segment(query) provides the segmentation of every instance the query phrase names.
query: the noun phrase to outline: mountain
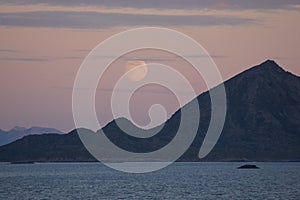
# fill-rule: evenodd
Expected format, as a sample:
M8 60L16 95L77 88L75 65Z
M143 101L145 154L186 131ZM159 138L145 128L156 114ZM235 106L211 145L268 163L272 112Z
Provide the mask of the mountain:
M225 82L227 98L227 115L223 131L220 139L213 150L204 160L216 160L220 161L233 160L281 161L292 160L300 161L300 77L294 75L285 71L272 60L268 60L259 65L249 69ZM195 143L191 145L197 152L199 147L199 143ZM187 153L194 154L191 147ZM199 100L204 97L202 95L197 99Z
M272 60L268 60L263 63L247 70L225 82L225 86L227 98L227 113L224 128L220 138L212 151L202 161L300 161L300 77L294 75L285 71ZM66 135L37 135L27 136L10 144L0 147L0 161L22 161L26 160L35 161L94 161L93 157L86 151L74 130L70 133ZM189 117L193 118L193 111L188 106L184 106L175 113L165 124L165 125L159 133L149 138L136 138L126 134L117 126L116 121L127 124L135 131L147 132L147 130L142 130L135 127L126 119L121 118L113 121L103 128L104 132L109 139L120 147L132 152L150 152L159 149L170 142L174 137L179 126L181 114L184 108L190 113ZM211 105L209 93L205 92L197 97L199 103L200 115L199 129L195 138L189 149L180 157L178 161L199 161L198 154L210 122L210 109ZM92 131L85 130L89 133Z
M224 127L220 139L212 151L202 160L211 161L239 161L243 160L272 161L300 161L300 78L290 73L285 71L272 60L268 60L259 65L249 69L234 77L224 83L227 97L227 112ZM146 140L129 136L119 129L115 121L107 125L104 129L108 138L117 145L124 149L134 152L149 152L159 149L170 142L173 138L179 125L181 112L184 108L191 114L190 118L193 118L193 110L189 110L188 106L185 106L179 110L166 122L164 127L160 133ZM186 152L179 160L184 161L199 161L198 154L209 125L211 114L211 106L209 93L206 92L197 97L199 103L200 113L200 125L196 136L190 147ZM130 126L130 122L123 119L117 119L122 121Z
M58 130L53 128L37 127L32 127L27 129L27 128L17 126L8 131L4 131L0 129L0 146L10 143L16 140L28 135L41 134L55 133L62 134L62 132Z
M90 155L82 144L75 130L74 130L67 134L52 134L32 135L26 136L7 145L1 146L0 161L39 161L43 162L66 161L94 161L93 157Z

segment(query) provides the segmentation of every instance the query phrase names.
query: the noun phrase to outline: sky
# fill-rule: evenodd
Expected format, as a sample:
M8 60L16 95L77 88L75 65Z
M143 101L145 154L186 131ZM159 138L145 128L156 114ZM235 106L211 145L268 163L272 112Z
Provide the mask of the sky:
M0 0L0 95L1 99L0 108L0 129L8 130L17 125L26 127L37 126L53 127L67 132L74 128L74 124L72 116L72 89L76 74L85 57L98 44L114 34L133 28L152 26L168 28L179 31L193 38L205 48L212 57L219 69L224 80L228 79L248 68L258 64L268 59L273 59L286 70L300 76L300 28L299 24L300 16L300 0L255 0L251 1L241 0L189 0L185 1L173 0L158 1L134 0L99 1L93 0L43 0L39 1L27 0L4 1ZM112 120L112 116L108 108L113 82L126 68L128 61L138 58L145 63L154 61L170 65L180 70L193 80L197 86L195 90L199 94L207 89L200 77L193 77L193 73L189 70L188 63L169 53L149 50L148 51L134 52L125 55L112 64L111 77L109 73L98 86L96 97L96 104L98 119L103 125ZM137 124L147 124L147 111L153 102L164 101L168 117L178 108L178 103L167 89L155 86L142 89L134 95L133 105L133 118L137 120Z

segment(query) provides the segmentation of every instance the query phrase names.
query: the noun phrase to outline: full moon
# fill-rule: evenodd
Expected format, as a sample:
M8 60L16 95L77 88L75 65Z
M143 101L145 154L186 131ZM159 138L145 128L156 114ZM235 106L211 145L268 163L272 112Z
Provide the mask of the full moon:
M130 80L135 81L139 81L143 79L147 74L147 66L145 62L141 60L132 60L127 62L125 70L129 73L127 75Z

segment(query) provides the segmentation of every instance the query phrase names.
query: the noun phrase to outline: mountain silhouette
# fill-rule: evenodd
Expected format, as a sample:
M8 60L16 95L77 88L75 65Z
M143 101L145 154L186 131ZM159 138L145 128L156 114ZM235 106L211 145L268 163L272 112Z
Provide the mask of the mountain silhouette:
M177 161L300 161L300 78L297 76L285 71L272 60L267 60L261 64L251 68L224 82L227 99L227 111L225 123L221 136L214 148L204 159L199 159L198 154L209 125L211 114L211 105L209 92L205 92L197 97L200 110L200 119L198 132L193 142L189 148ZM95 160L86 150L79 139L75 129L67 135L57 135L55 134L27 136L10 144L0 147L0 161L91 161ZM165 124L161 131L157 134L149 138L137 138L124 133L118 126L116 122L125 124L134 131L145 132L150 131L154 131L160 127L149 130L143 130L136 127L128 120L123 118L114 120L104 127L103 131L110 140L121 148L133 152L149 152L157 150L169 143L174 137L179 126L180 122L181 113L183 109L188 109L187 105L176 112ZM189 110L190 117L193 118L193 111Z
M58 130L53 128L39 127L34 127L28 128L17 126L8 131L4 131L0 129L0 146L11 143L12 142L25 136L30 135L41 134L54 133L63 134L62 132Z
M227 97L227 115L223 131L220 139L213 150L204 160L216 160L220 161L233 160L281 161L288 160L300 160L300 78L290 73L285 71L272 60L268 60L259 65L249 69L225 82L226 93ZM192 145L197 151L198 147L198 142Z

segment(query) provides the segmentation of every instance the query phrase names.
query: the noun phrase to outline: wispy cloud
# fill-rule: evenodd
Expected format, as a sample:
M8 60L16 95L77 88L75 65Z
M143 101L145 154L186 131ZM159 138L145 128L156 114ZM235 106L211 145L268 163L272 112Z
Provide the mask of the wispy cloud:
M216 59L223 58L226 56L218 55L182 55L184 56L168 55L170 56L166 56L150 57L146 57L148 56L142 57L137 57L125 56L121 57L121 59L128 60L142 60L146 62L147 63L152 63L164 61L173 61L178 62L178 59L189 58L206 58L210 57Z
M100 0L102 1L94 0L36 0L10 0L9 3L5 0L0 0L0 4L21 5L27 5L32 4L60 6L66 6L70 7L79 6L102 6L114 8L133 8L142 9L146 8L163 9L192 9L196 8L211 9L259 9L275 9L288 8L291 6L300 4L299 0L249 0L251 1L243 0L187 0L189 1L175 0L152 1L146 0Z
M227 56L221 55L216 55L210 54L212 55L201 54L203 55L197 54L193 54L177 55L171 54L167 56L166 55L162 56L150 56L146 54L144 56L128 55L124 55L120 57L117 58L118 59L127 61L132 60L142 60L146 62L147 63L152 63L164 61L173 61L178 62L179 59L192 58L209 58L219 59L224 58ZM106 59L110 59L115 60L116 58L116 56L114 55L90 55L90 58L98 60L100 60L104 58ZM82 52L88 53L92 50L85 50Z
M83 59L83 57L70 56L60 57L52 57L48 56L38 57L29 57L31 56L25 57L20 57L22 56L14 57L6 57L2 56L4 57L0 57L0 60L3 61L12 61L29 62L48 62L60 60L68 60L79 59Z
M5 26L13 26L36 27L45 27L68 28L77 28L98 29L119 26L201 26L224 25L232 25L251 24L256 22L256 20L248 18L243 18L223 16L198 15L184 16L153 15L144 15L140 14L137 16L134 14L112 14L92 12L75 12L53 11L39 11L37 12L28 12L6 13L0 13L0 25Z
M169 90L156 88L154 89L149 89L151 88L146 89L144 88L140 90L137 90L133 91L132 89L124 88L117 88L119 89L111 88L96 88L96 92L101 92L110 93L114 92L115 93L120 93L131 94L135 93L154 94L172 95L173 97L174 93L173 92ZM94 90L94 88L82 88L64 87L54 87L58 89L71 90ZM183 91L177 91L176 95L194 95L195 93L182 90Z
M13 0L8 3L4 0L0 0L0 25L5 26L44 27L66 28L89 29L100 29L119 26L209 26L228 25L233 26L253 24L259 22L264 19L258 15L266 11L272 11L278 9L295 9L300 7L300 0L255 0L251 1L229 0L191 0L187 1L175 0L168 0L156 2L145 0L115 0L117 1L105 0L100 1L94 0L77 0L73 1L65 0Z
M74 49L73 52L85 53L89 53L92 49Z
M0 53L19 53L19 51L18 50L10 49L0 49Z

